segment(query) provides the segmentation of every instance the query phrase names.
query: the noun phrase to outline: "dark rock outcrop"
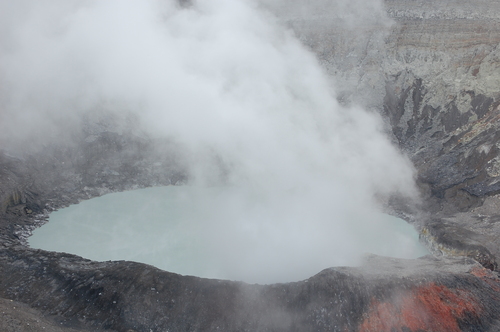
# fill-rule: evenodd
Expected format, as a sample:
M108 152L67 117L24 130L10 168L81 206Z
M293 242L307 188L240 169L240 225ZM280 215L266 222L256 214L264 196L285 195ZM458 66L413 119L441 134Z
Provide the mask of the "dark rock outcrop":
M23 248L0 251L0 270L3 276L0 286L1 296L25 303L50 315L62 316L64 325L73 327L81 325L82 320L90 329L101 328L122 331L215 331L411 331L470 331L498 329L500 280L496 274L471 260L438 260L428 257L416 260L406 260L371 257L362 268L331 268L301 282L267 285L251 285L243 283L183 276L159 270L151 266L130 262L92 262L76 256Z

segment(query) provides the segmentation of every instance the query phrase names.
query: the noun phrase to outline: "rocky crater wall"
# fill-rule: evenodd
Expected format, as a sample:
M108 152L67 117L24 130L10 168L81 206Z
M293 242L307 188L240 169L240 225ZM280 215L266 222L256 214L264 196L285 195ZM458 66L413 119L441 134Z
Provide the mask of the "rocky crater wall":
M498 174L498 147L499 83L500 75L498 47L500 40L500 8L498 3L489 1L384 1L391 21L379 20L348 28L341 22L337 24L321 14L314 15L310 20L289 18L289 23L303 42L316 52L323 66L336 77L340 99L347 103L359 103L384 115L390 125L389 132L393 135L394 141L411 159L417 170L417 179L424 200L418 218L427 224L435 224L431 219L438 220L439 228L445 227L451 233L470 233L455 245L484 244L487 265L495 266L494 257L498 255L498 243L489 236L492 230L497 231L494 223L485 224L481 220L497 214L492 206L496 206L499 182ZM433 241L440 238L436 227L428 226L425 231L434 234ZM441 246L450 246L450 241L442 241ZM485 212L484 201L490 207ZM479 217L484 212L488 217Z
M149 186L182 183L186 178L182 153L172 142L161 142L113 127L102 128L90 120L66 142L34 148L30 153L0 152L0 297L10 320L6 331L31 331L27 326L15 325L16 314L9 301L33 308L29 313L54 330L61 329L133 331L438 331L496 331L500 329L500 280L498 275L500 202L500 146L498 130L500 118L500 68L498 45L500 41L500 3L489 0L459 1L387 0L385 4L389 19L377 20L354 26L346 26L320 14L298 17L284 13L282 18L305 44L313 50L326 70L335 75L341 103L357 103L381 113L387 121L387 132L414 163L422 198L420 202L391 201L390 209L420 226L422 237L436 255L416 260L400 260L377 257L370 257L362 268L330 268L302 282L264 286L180 276L142 264L127 262L92 262L76 256L30 249L26 245L26 238L34 227L39 227L51 210L107 193Z

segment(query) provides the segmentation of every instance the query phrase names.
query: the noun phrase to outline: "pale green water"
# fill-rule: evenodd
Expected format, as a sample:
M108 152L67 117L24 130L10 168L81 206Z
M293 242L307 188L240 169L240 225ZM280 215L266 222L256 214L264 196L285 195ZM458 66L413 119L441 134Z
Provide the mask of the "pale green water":
M368 223L358 221L341 225L332 220L302 220L291 206L289 215L278 213L266 203L230 188L199 188L184 186L171 186L145 189L111 194L89 200L52 213L48 224L36 230L29 239L31 247L54 251L70 252L96 261L115 260L129 260L147 263L168 271L196 276L239 280L262 283L296 281L309 277L325 268L341 265L355 265L364 252L403 258L415 258L429 253L418 241L418 235L414 228L398 218L381 214L377 215Z

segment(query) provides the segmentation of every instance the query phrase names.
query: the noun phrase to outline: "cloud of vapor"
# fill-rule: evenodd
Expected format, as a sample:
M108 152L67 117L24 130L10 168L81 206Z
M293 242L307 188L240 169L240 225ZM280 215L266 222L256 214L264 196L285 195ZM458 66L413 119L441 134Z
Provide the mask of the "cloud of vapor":
M378 210L373 196L395 193L414 195L413 170L408 160L396 150L382 132L383 122L377 115L355 107L345 108L338 105L330 77L323 72L314 56L259 3L248 0L199 0L186 7L168 0L48 1L23 0L0 3L0 138L4 143L22 137L62 137L78 123L80 116L104 103L135 113L150 136L175 138L190 158L190 185L223 185L235 189L224 204L220 202L211 207L217 214L202 227L207 237L216 238L221 231L235 231L235 241L218 247L219 255L237 255L240 249L247 253L246 262L255 261L256 266L272 266L283 254L306 262L308 255L330 257L323 263L333 265L355 260L364 250L356 229L373 229L384 233L373 224L373 213ZM338 9L348 18L356 8L339 1Z

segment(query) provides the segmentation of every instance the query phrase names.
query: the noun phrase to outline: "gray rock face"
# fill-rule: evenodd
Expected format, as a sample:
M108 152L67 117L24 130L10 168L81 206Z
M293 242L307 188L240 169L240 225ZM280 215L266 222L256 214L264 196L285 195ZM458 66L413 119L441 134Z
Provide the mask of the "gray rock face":
M330 268L302 282L264 286L180 276L142 264L127 262L92 262L76 256L29 249L25 240L34 227L39 227L51 210L107 193L149 186L182 183L188 175L183 172L183 155L169 142L158 142L129 133L89 124L67 142L45 146L30 153L15 155L2 151L0 157L0 298L2 321L39 320L62 329L133 331L460 331L500 331L500 282L497 263L499 255L500 151L500 66L498 45L500 41L500 3L489 0L464 1L460 0L433 1L385 0L387 16L345 24L345 18L332 18L320 12L299 16L292 12L281 12L282 18L305 44L313 50L326 70L335 75L339 99L344 103L357 103L381 113L387 120L388 130L402 150L410 156L417 170L422 202L418 207L394 198L391 207L394 212L420 225L423 239L435 255L416 260L400 260L371 256L361 268ZM11 301L34 308L22 316L6 305ZM7 331L31 331L28 327L9 323L0 327Z
M343 24L333 22L323 15L297 19L289 18L290 25L295 28L300 39L317 53L322 64L335 75L342 90L339 97L347 103L359 103L379 111L387 118L396 143L412 160L418 171L418 182L425 200L422 211L426 212L415 218L432 223L425 213L432 214L432 219L447 219L438 221L440 232L434 226L426 229L433 235L426 238L439 241L444 239L436 233L467 233L474 237L480 237L490 266L495 266L494 257L498 252L498 242L490 238L484 239L484 225L478 226L475 208L481 206L485 200L494 201L500 187L498 147L499 86L500 72L498 46L500 42L500 3L489 1L389 1L385 2L392 25L383 19L348 28ZM488 217L496 218L497 213L489 208ZM454 245L459 247L468 241L464 239ZM450 241L444 241L450 250Z
M392 327L404 332L405 326L417 330L443 326L453 331L495 330L498 326L495 318L498 317L498 277L472 260L437 260L430 258L409 261L372 257L363 268L342 268L328 269L302 282L264 286L184 276L166 272L147 265L130 262L117 262L97 263L70 255L23 249L12 249L0 251L0 265L4 276L2 282L3 296L24 302L51 315L64 316L64 325L75 327L83 320L91 329L102 328L123 331L173 330L178 331L333 331L337 330L362 331L388 330ZM419 310L407 317L403 311ZM392 315L391 321L386 321L386 314Z

